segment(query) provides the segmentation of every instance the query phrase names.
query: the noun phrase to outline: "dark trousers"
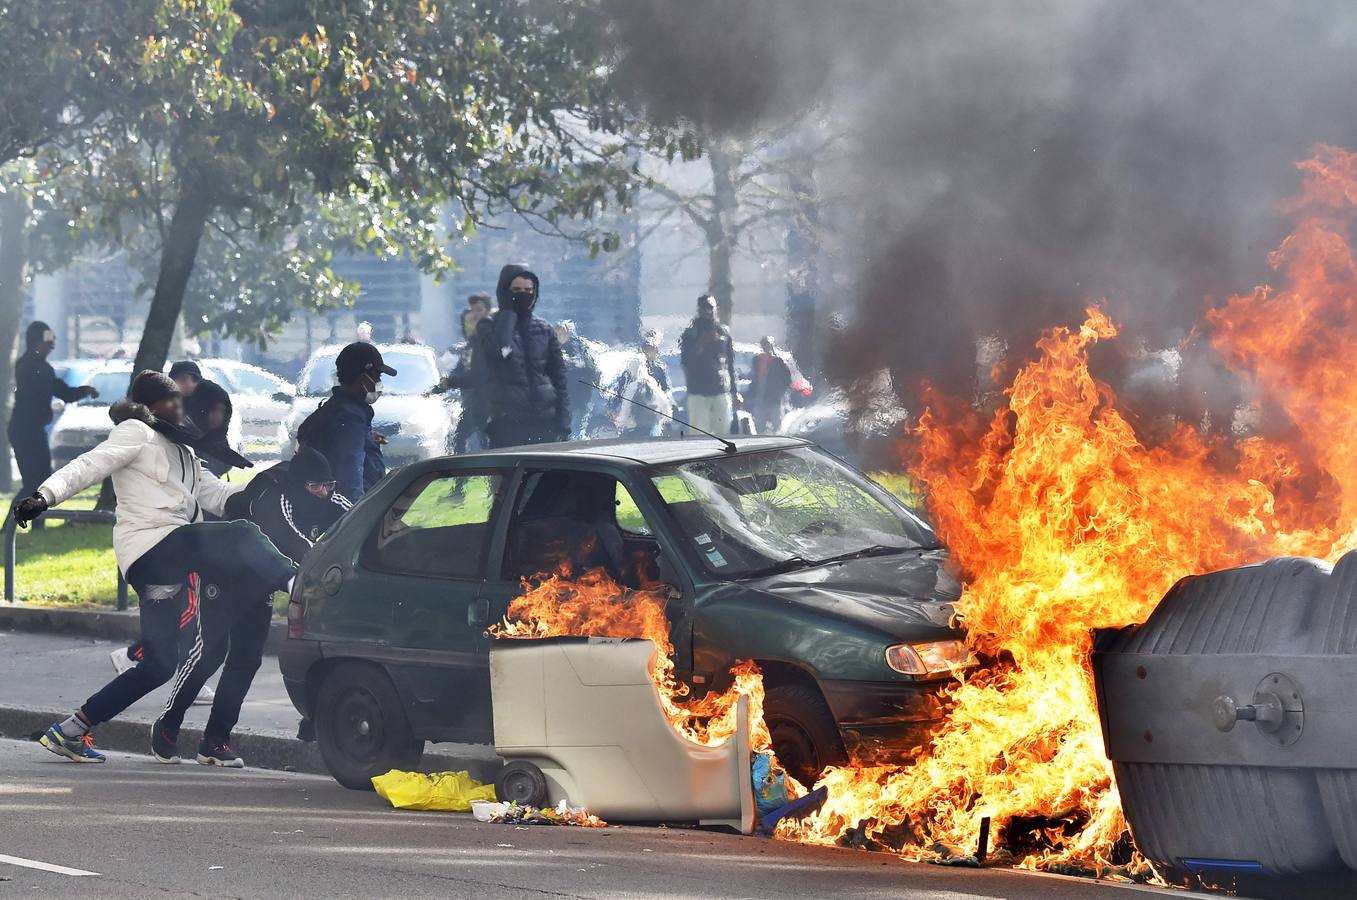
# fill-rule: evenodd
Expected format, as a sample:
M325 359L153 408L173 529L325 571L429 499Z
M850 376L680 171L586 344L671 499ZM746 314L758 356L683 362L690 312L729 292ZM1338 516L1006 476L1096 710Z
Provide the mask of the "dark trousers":
M185 586L186 568L190 565L193 536L188 525L173 532L132 564L126 578L139 597L140 641L141 652L136 666L122 673L85 701L81 708L90 723L96 725L114 718L130 705L168 681L179 666L179 632L192 622Z
M184 715L208 678L224 665L204 734L205 738L227 742L237 722L241 707L261 663L272 615L271 597L232 597L228 588L204 583L195 573L189 577L189 592L200 597L199 612L194 627L181 632L180 655L184 662L176 673L170 696L160 718L160 725L175 732L181 727Z
M18 496L22 498L32 495L41 483L47 479L53 472L48 440L44 427L40 425L11 421L7 433L20 472L22 483Z
M491 420L486 428L487 445L492 449L529 444L552 442L559 440L559 432L554 422L543 419L520 419L500 417Z

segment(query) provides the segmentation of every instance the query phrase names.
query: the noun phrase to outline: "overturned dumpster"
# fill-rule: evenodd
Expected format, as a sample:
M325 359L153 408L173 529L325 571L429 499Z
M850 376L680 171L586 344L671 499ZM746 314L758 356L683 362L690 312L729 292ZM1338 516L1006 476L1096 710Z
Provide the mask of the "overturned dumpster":
M737 706L738 727L733 737L720 746L706 747L687 740L676 732L664 714L650 672L656 645L645 639L560 637L495 642L490 653L495 748L508 763L495 782L500 799L538 806L552 806L564 799L571 807L582 807L610 822L693 822L751 833L755 824L748 700L741 696Z
M1201 874L1230 872L1293 875L1357 866L1357 553L1349 553L1334 567L1315 559L1287 558L1180 580L1143 625L1098 633L1092 660L1103 732L1127 818L1140 851L1162 867Z

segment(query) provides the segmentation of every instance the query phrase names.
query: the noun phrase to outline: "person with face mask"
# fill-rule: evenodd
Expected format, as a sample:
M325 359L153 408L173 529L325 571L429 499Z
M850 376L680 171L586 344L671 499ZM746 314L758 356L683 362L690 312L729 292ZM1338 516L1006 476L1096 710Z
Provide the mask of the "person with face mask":
M24 497L32 493L52 472L51 456L46 429L53 419L51 400L56 398L68 403L98 395L92 386L71 387L59 378L46 359L54 347L55 336L48 324L36 320L29 325L25 335L26 351L16 360L14 376L15 394L7 435L15 456L22 482L18 497Z
M370 343L356 342L343 347L336 360L337 384L330 397L302 422L297 434L298 446L315 449L326 458L334 474L338 492L355 502L382 478L386 471L379 438L372 429L373 407L380 395L382 375L397 375L396 370L385 364L379 349Z
M86 700L71 716L50 726L39 741L48 750L78 763L103 763L106 758L94 749L90 731L170 679L202 642L200 605L225 603L238 594L258 596L289 584L297 568L248 522L204 522L204 513L223 514L227 499L245 486L224 483L199 466L195 446L201 435L184 424L182 402L177 384L162 373L146 370L134 376L129 399L113 403L109 413L115 424L108 439L47 478L32 495L14 506L15 523L25 527L45 511L110 476L119 501L112 543L119 567L138 595L143 659ZM220 752L207 740L199 748L200 760Z
M498 312L478 324L477 358L489 416L487 434L490 447L499 447L565 440L570 436L572 424L565 361L559 340L550 324L532 315L539 296L539 278L523 265L504 265L497 284Z
M462 314L462 325L465 342L452 349L456 364L433 390L433 394L455 390L460 392L461 410L451 441L451 453L463 454L474 443L479 448L487 419L485 399L480 380L480 372L475 363L477 344L476 335L479 322L491 315L491 297L484 293L472 293L467 299L467 307Z
M253 465L242 458L229 446L228 431L233 412L231 400L228 392L215 382L207 380L198 381L192 394L185 396L184 404L186 416L202 434L201 445L202 452L201 463L217 477L222 477L233 467L249 468Z

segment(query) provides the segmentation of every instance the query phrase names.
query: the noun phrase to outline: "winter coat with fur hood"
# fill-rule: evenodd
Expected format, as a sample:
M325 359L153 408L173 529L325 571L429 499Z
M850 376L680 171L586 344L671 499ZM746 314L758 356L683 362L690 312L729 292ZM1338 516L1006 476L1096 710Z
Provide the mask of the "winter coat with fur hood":
M204 520L203 512L222 515L226 500L246 485L222 482L201 466L194 451L171 440L153 428L154 419L147 406L121 399L110 406L110 417L115 424L108 439L55 472L38 489L53 507L111 475L118 502L112 540L117 563L125 575L134 562L178 527Z

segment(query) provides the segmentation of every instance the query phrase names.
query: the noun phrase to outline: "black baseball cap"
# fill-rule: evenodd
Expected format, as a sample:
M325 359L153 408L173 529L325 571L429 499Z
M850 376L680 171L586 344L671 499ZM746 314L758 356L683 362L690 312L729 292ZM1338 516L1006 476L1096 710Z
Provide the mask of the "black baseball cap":
M361 374L379 375L384 374L392 376L397 375L397 370L384 364L382 356L377 347L372 344L364 342L355 342L347 345L340 352L336 360L336 372L340 384L349 384Z
M189 375L193 377L196 382L200 382L204 379L200 368L196 362L189 360L181 360L172 364L168 373L170 378L175 379L183 375Z

